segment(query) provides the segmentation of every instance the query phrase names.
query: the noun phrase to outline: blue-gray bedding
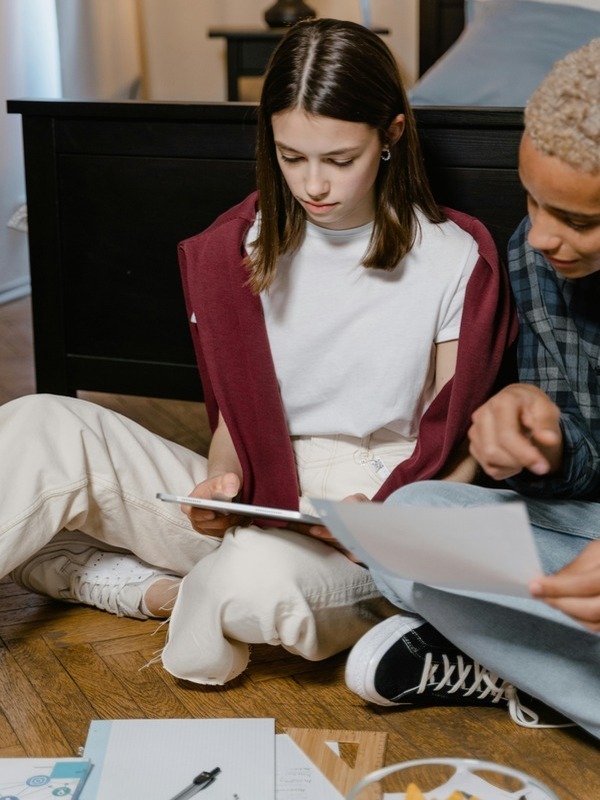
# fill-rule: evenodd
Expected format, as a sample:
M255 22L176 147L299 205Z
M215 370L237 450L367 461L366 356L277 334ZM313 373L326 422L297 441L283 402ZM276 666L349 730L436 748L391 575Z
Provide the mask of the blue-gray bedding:
M475 17L452 47L421 78L409 93L411 104L421 106L480 106L523 107L533 91L549 71L555 61L600 35L600 0L598 11L571 5L541 2L537 0L491 0L481 4Z

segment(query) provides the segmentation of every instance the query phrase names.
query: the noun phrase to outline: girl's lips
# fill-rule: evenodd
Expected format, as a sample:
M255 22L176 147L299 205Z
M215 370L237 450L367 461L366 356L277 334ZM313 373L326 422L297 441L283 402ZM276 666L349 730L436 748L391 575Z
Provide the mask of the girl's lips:
M304 201L304 204L307 209L313 213L324 213L330 210L335 207L336 203L324 204L315 204L308 201Z

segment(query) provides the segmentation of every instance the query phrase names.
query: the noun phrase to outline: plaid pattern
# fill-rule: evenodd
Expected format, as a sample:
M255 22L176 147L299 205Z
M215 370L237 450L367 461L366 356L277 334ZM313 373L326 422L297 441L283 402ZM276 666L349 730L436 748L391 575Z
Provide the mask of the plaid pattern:
M549 497L600 499L600 272L572 282L559 276L539 252L531 248L527 242L530 223L527 217L515 232L509 244L509 275L519 317L519 334L518 357L520 381L540 387L560 407L565 450L562 476L542 479L525 472L509 481L512 487L527 494Z

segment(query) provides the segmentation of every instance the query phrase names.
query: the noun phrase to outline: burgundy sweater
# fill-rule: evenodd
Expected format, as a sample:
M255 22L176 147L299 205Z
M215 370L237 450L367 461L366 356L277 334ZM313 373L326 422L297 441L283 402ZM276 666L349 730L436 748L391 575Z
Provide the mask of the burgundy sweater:
M260 299L246 284L248 275L243 263L245 236L256 215L256 193L219 217L207 230L179 244L179 257L188 316L196 315L191 330L211 426L214 431L220 410L230 432L244 473L241 502L292 509L298 509L298 483L294 457L272 358ZM506 271L500 262L491 236L480 222L465 214L444 208L448 218L472 235L478 244L480 255L466 289L455 375L436 396L421 419L416 448L411 457L397 466L372 499L382 501L394 490L410 482L434 478L444 466L454 448L465 439L472 413L503 383L511 361L506 358L516 338L517 328Z

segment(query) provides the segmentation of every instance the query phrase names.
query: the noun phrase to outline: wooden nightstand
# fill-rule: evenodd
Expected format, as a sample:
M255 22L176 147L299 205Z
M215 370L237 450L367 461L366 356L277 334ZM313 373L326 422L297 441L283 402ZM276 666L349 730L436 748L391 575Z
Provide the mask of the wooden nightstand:
M227 45L227 98L230 102L239 100L238 82L240 77L252 77L263 75L272 52L277 44L286 33L287 28L242 28L224 27L209 29L208 34L210 38L225 38ZM389 29L383 28L372 28L374 32L380 35L385 35L389 33Z

